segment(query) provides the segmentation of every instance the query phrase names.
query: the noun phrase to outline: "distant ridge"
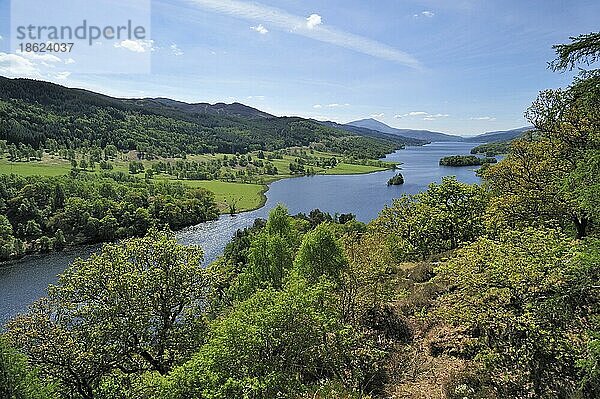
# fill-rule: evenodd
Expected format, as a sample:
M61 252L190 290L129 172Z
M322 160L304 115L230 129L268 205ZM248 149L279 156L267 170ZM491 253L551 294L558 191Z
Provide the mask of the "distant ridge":
M362 127L355 126L347 124L339 124L335 122L327 121L326 122L316 121L319 123L326 126L339 129L344 130L348 132L364 136L386 139L400 139L405 145L410 146L418 146L430 143L426 140L417 139L405 136L383 132Z
M237 102L231 104L221 103L212 104L206 103L188 103L165 98L145 98L147 99L135 100L138 105L142 105L150 103L155 103L173 108L175 108L187 113L200 113L235 116L247 118L274 118L274 116L265 112Z
M488 132L474 137L470 137L464 140L471 142L478 142L483 143L500 142L511 141L522 136L525 133L529 131L534 130L534 126L528 126L515 129L503 131L498 131Z
M198 114L250 118L275 118L274 116L254 108L238 103L229 104L221 103L214 104L204 103L191 104L166 98L117 98L83 89L71 88L44 81L20 78L12 79L0 76L0 99L18 99L28 102L34 102L43 105L52 105L68 103L80 103L102 107L113 107L120 110L143 109L161 114L174 112L182 115L187 114Z
M379 121L369 118L348 123L347 125L364 128L390 134L416 139L423 140L429 142L437 142L464 141L463 137L451 135L443 133L424 130L402 129L393 128Z
M314 121L298 117L279 117L239 103L227 104L190 103L164 98L116 98L82 89L64 87L53 83L28 79L11 79L0 76L0 140L5 140L9 143L29 145L36 149L43 147L49 138L66 147L86 142L93 146L103 147L110 144L121 150L137 150L143 147L148 154L166 157L176 157L182 154L227 153L245 153L257 150L273 151L290 147L301 147L319 144L321 149L357 158L379 158L410 143L407 138L379 133L360 134L360 129L354 132L345 129L333 128Z

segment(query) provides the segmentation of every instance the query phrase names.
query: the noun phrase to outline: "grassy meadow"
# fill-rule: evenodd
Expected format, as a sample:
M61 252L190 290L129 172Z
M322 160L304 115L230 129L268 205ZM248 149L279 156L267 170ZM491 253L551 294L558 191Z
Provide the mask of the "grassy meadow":
M178 181L190 187L199 187L204 188L214 193L218 206L222 213L229 213L234 207L235 213L257 209L264 205L266 198L265 193L268 189L268 184L277 180L300 176L290 171L290 165L298 159L295 155L286 154L280 159L276 158L269 161L277 168L277 174L255 176L252 182L223 181L219 180L184 180L165 174L158 174L153 176L153 180ZM5 157L0 157L0 174L15 174L27 176L58 176L70 173L71 169L71 162L56 155L44 153L41 160L32 160L28 162L11 162ZM387 167L352 164L340 159L336 166L327 168L314 166L310 168L316 174L339 175L348 174L362 174L380 171L392 168L393 164L386 165ZM138 160L137 154L133 151L127 153L120 153L117 158L110 161L114 172L120 172L129 173L129 162ZM198 162L207 162L222 160L226 157L233 157L230 154L189 155L186 160ZM315 151L310 156L317 157L340 157L339 155ZM222 167L223 173L244 171L242 167ZM145 169L150 169L157 160L142 160ZM181 159L168 158L159 160L173 163ZM97 165L93 171L97 173L101 170ZM256 158L259 153L252 153L251 156ZM87 171L92 172L88 167Z

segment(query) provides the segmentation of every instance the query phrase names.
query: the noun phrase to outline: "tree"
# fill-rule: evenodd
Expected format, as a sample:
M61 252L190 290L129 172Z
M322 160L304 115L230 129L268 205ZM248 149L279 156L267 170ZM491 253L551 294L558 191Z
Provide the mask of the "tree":
M509 228L516 228L533 225L552 227L558 224L566 228L570 226L577 210L570 206L569 198L561 188L561 180L565 175L567 168L564 162L559 159L556 148L551 141L539 139L534 141L524 140L519 140L512 143L510 154L500 163L485 169L483 175L485 183L492 193L488 214L491 224L495 226L503 225Z
M292 229L290 221L290 217L287 209L283 205L279 204L270 212L269 217L267 221L266 228L266 232L271 235L279 235L285 237L289 237L292 233Z
M293 233L289 215L285 207L279 205L270 212L264 230L251 239L248 257L248 264L243 272L238 276L237 283L234 287L234 295L239 299L246 299L259 288L267 288L282 289L287 272L292 268L296 243Z
M0 215L0 240L7 239L11 237L13 233L13 229L11 224L7 217L3 215Z
M502 233L497 240L482 238L455 253L449 261L440 265L437 280L448 288L438 300L437 315L464 331L466 346L475 353L475 359L486 368L500 397L529 397L544 398L569 397L578 388L579 376L576 368L577 360L584 357L587 333L598 314L600 299L597 282L600 277L600 267L597 241L576 245L568 237L554 230L537 230L530 228L523 231L511 231Z
M60 251L65 248L66 244L66 240L64 234L62 230L58 229L55 234L54 241L54 249Z
M331 287L326 284L309 285L301 281L292 281L282 292L271 289L258 291L212 325L209 340L190 361L174 370L169 376L152 381L146 389L155 393L156 399L177 399L206 397L217 398L261 398L296 397L310 387L328 379L335 379L345 386L368 392L379 370L377 364L384 358L384 352L363 341L360 332L340 322L335 312L328 303L328 294ZM364 365L364 373L358 372L355 364Z
M317 282L322 275L330 281L335 282L339 282L341 273L348 265L340 245L333 234L329 225L324 223L318 226L312 231L305 235L294 262L295 269L311 283Z
M432 183L427 191L413 196L404 196L394 202L392 206L385 208L371 226L371 230L379 234L382 240L387 241L398 260L418 260L425 259L431 255L458 248L459 244L473 241L485 231L484 220L487 197L485 191L479 185L470 185L459 182L453 177L442 178L442 184Z
M503 162L484 170L484 177L495 197L491 210L501 216L494 222L506 222L510 228L533 223L545 226L560 226L568 231L572 231L576 237L582 238L589 234L596 222L594 218L595 211L586 198L599 192L591 193L589 189L579 190L583 186L592 188L598 186L600 177L586 171L600 151L600 71L582 72L570 87L564 90L547 90L542 92L525 114L536 129L530 137L513 143L509 154ZM574 38L571 44L555 46L558 57L551 66L558 70L563 70L573 66L578 62L592 63L600 54L600 34L595 33Z
M40 252L44 252L42 253L48 252L53 248L54 244L51 238L50 238L46 236L41 236L37 241L37 246Z
M578 63L582 62L589 65L600 59L600 32L596 33L583 34L576 37L571 37L572 43L566 44L562 44L553 46L557 54L557 59L550 64L551 68L556 71L560 71L574 68Z
M27 358L11 347L4 336L0 335L0 397L10 399L49 399L55 397L51 387L44 386L40 380L36 371L31 369L27 362Z
M25 233L27 236L35 238L35 237L39 237L42 233L42 231L38 223L34 220L28 220L25 229Z
M172 234L153 230L144 238L127 240L117 245L105 245L101 252L84 261L79 259L60 276L58 285L50 287L48 297L37 302L27 314L18 317L8 325L9 335L15 344L27 354L33 364L39 367L44 375L61 384L61 389L66 392L72 391L84 398L93 398L98 387L106 376L114 371L133 376L149 369L164 374L192 353L202 339L204 324L201 316L206 304L210 277L202 265L202 251L198 248L179 245Z

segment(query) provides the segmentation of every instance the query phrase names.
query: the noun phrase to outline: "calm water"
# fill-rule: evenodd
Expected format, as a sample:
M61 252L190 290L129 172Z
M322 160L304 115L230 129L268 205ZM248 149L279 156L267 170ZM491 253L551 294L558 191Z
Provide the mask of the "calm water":
M280 203L286 204L292 214L302 212L307 213L316 208L329 213L354 213L360 221L368 222L377 217L378 212L402 194L413 194L424 190L431 182L439 182L443 176L453 175L463 182L475 183L479 180L471 167L460 168L442 167L438 164L440 158L450 155L469 154L471 148L475 147L477 143L435 143L422 147L410 147L387 156L386 160L402 162L402 173L405 178L405 185L388 187L386 182L398 172L386 171L364 175L342 176L314 176L283 180L273 183L267 193L267 202L264 208L232 217L223 215L219 220L188 228L178 233L181 243L199 245L204 249L206 262L211 262L222 253L223 249L237 230L250 226L256 218L266 218L270 210ZM0 325L16 314L25 310L29 304L45 294L48 286L56 281L56 276L63 271L68 264L78 257L86 257L99 247L87 247L71 251L43 256L32 256L0 268Z

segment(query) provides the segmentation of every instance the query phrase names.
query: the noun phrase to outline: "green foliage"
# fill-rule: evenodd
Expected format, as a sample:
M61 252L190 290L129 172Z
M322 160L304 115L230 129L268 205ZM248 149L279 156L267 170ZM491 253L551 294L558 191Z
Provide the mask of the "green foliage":
M28 251L62 249L67 245L108 241L118 238L144 235L150 226L168 226L175 229L217 218L219 213L212 194L202 189L187 189L183 185L172 183L159 183L137 179L123 174L105 174L100 176L84 174L75 178L67 177L21 177L14 175L0 175L0 248L4 259L21 256L24 252L22 241L26 242Z
M459 155L455 156L450 156L442 158L439 162L440 167L441 166L462 167L467 166L481 166L481 165L497 163L497 159L493 157L482 158L472 155Z
M59 229L56 233L55 235L54 242L54 248L59 251L63 249L66 245L66 240L63 232Z
M593 398L600 396L600 334L596 331L592 336L587 346L587 355L585 358L578 360L577 366L581 369L583 376L581 383L581 390L585 397Z
M570 192L576 207L580 209L594 221L600 221L600 150L590 150L584 154L575 167L564 180L562 190Z
M554 71L561 70L573 69L577 63L582 62L588 65L592 64L599 59L600 53L600 32L580 35L576 37L571 37L572 42L568 44L564 44L556 45L553 47L556 51L558 58L550 64Z
M234 285L232 295L236 299L245 299L252 295L257 289L268 288L281 289L288 273L292 266L297 240L292 229L291 219L286 208L279 204L270 213L264 229L251 240L248 251L247 262L242 273L237 276L237 281Z
M188 358L201 342L205 325L202 315L206 309L211 277L202 265L202 252L199 248L179 246L173 235L152 230L145 238L127 240L117 245L106 245L99 254L93 255L88 261L78 260L60 276L58 285L50 287L48 297L36 302L27 314L19 316L8 324L10 338L49 379L58 382L63 393L74 392L85 399L94 397L105 378L115 372L134 377L145 371L154 371L164 374Z
M600 297L595 286L600 276L600 265L597 254L597 240L576 247L571 240L553 230L529 230L503 233L498 240L482 238L465 248L457 251L451 259L438 268L439 278L448 285L447 292L439 298L437 312L450 322L462 328L477 341L471 344L465 355L473 356L486 367L501 397L524 397L531 396L540 398L569 397L577 388L579 377L575 365L583 352L586 332L592 326L590 316L597 314ZM593 248L596 255L590 257L589 250Z
M270 235L278 235L284 237L288 237L291 235L292 231L290 219L288 211L283 205L279 204L270 212L269 217L266 224L266 233Z
M591 183L591 191L597 185L592 168L585 172L589 161L593 167L593 160L600 150L600 74L598 70L581 74L567 90L544 90L525 115L536 128L532 138L514 141L511 150L504 162L486 169L482 174L496 198L490 211L497 216L494 224L504 223L513 228L533 224L545 226L558 226L570 230L579 238L589 235L597 222L593 210L586 203L586 198L595 193L580 188ZM558 46L559 70L577 61L593 60L600 53L597 44L598 34L592 34L576 40L572 45ZM574 189L579 196L573 196Z
M479 186L460 183L454 178L444 178L441 184L431 184L427 191L413 196L404 196L394 201L393 205L383 210L380 215L371 225L371 229L381 235L383 240L387 241L399 260L418 260L427 258L428 256L457 248L462 243L472 241L484 231L484 224L483 219L486 203L486 196L484 190Z
M404 176L400 173L397 174L397 175L388 180L387 184L388 186L397 185L403 185L405 181L404 178Z
M44 385L40 380L36 371L31 369L25 356L19 353L11 347L4 336L0 335L0 397L8 399L49 399L55 397L52 388Z
M376 159L403 146L403 140L390 137L381 138L360 136L300 118L288 118L241 116L233 112L209 111L210 106L200 109L188 104L182 107L177 102L148 100L122 100L80 90L71 89L44 82L22 79L0 78L0 140L30 147L35 153L26 152L28 157L36 156L35 150L53 145L60 148L71 149L94 146L101 148L110 148L109 156L116 154L115 149L123 151L136 150L149 159L157 156L168 157L180 157L184 154L227 153L246 153L257 150L275 150L318 143L319 148L361 159L368 158Z
M294 262L294 266L297 272L306 279L310 283L316 283L321 277L325 277L329 281L336 282L340 280L341 273L348 265L341 247L331 230L331 227L327 224L321 224L312 231L305 235Z
M511 141L505 141L501 142L495 142L483 144L473 148L470 153L474 155L480 154L484 154L488 157L494 157L498 155L506 154L509 152Z
M376 350L364 347L360 335L350 327L340 324L335 314L327 304L328 285L319 284L309 286L299 282L292 282L282 291L267 290L259 291L224 318L216 322L211 329L209 340L192 360L176 370L168 377L160 382L160 388L155 388L159 393L156 397L167 398L293 397L318 381L327 378L342 378L350 384L363 385L368 384L370 371L365 370L365 375L358 375L350 362L358 362L359 358L378 358L382 355Z

